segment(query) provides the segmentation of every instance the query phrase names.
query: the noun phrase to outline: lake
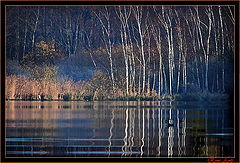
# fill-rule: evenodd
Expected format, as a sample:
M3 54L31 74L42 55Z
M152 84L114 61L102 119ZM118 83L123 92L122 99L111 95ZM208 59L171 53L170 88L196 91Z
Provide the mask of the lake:
M6 115L6 157L111 157L206 157L210 156L221 157L233 156L234 139L233 120L228 104L212 104L207 105L191 102L182 102L176 103L165 101L160 102L156 101L97 101L93 102L75 101L70 102L58 101L37 101L33 102L25 101L7 101L5 111Z

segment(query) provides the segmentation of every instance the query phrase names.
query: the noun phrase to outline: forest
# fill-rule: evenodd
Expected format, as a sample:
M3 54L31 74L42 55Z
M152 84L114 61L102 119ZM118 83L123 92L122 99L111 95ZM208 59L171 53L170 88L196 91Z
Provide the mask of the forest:
M96 100L181 100L210 101L215 100L222 101L226 100L233 94L234 86L234 28L235 22L233 6L6 6L6 99L11 100L85 100L89 101Z

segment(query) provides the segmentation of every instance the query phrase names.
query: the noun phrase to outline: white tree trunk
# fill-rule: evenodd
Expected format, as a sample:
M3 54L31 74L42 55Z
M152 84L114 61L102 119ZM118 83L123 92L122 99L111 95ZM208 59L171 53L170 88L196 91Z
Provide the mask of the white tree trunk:
M98 14L94 12L96 16L100 22L102 29L102 31L103 39L108 56L110 65L110 74L112 82L112 88L114 92L115 90L115 80L113 68L112 51L113 42L111 40L111 30L110 15L109 10L108 12L106 5L104 11L99 11L99 14ZM105 20L105 24L104 22Z
M136 6L134 9L134 16L137 23L138 32L140 40L140 51L142 59L142 66L143 72L142 79L143 77L142 82L142 92L144 95L145 91L145 87L146 83L145 85L146 79L146 64L144 50L144 49L143 30L142 32L143 28L142 23L142 7Z
M221 35L222 40L221 38L221 44L222 48L221 51L221 55L224 56L225 50L225 46L224 33L224 29L223 25L222 14L221 8L222 7L218 6L218 9L220 21ZM224 87L225 83L224 85L225 81L225 76L224 67L225 69L224 64L224 57L222 57L223 59L222 74L222 90L224 93L225 89L225 85Z
M39 20L40 10L38 6L38 11L37 11L35 23L32 36L32 44L31 49L32 47L32 53L35 45L35 35L37 28Z

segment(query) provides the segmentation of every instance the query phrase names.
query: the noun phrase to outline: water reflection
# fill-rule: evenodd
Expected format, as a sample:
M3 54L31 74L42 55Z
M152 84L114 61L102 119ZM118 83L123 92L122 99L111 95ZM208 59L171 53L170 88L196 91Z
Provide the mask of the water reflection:
M111 152L111 148L112 142L111 141L113 134L112 130L113 130L114 125L114 121L113 123L115 117L114 110L112 110L112 114L111 123L110 131L109 142L109 152L108 156L110 156Z
M131 101L123 102L29 102L6 102L7 151L7 156L41 156L65 156L78 157L82 156L127 157L177 157L192 156L196 157L209 156L231 156L233 143L233 130L229 118L230 117L228 108L207 108L199 106L190 107L185 105L175 104L164 102L133 102Z

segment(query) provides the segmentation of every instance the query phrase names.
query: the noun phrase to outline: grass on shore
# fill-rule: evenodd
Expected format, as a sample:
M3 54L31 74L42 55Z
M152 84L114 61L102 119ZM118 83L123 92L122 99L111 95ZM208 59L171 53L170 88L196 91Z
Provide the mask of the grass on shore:
M229 95L224 93L215 93L205 92L201 92L199 93L190 93L176 94L172 95L164 94L159 97L160 96L120 96L115 98L109 99L102 97L94 98L94 96L92 95L82 95L84 94L73 95L72 93L68 93L64 94L62 99L53 99L49 96L45 96L44 98L40 99L32 98L30 95L28 98L22 99L20 100L26 101L54 101L103 101L109 100L112 101L164 101L185 101L204 102L208 103L215 102L227 102L229 99ZM18 100L20 99L10 99L13 100Z
M159 97L160 96L150 96L146 97L142 96L124 96L126 97L121 96L116 98L111 100L126 101L163 101L163 100L168 101L187 101L204 102L208 103L213 102L227 102L229 99L229 95L225 93L215 93L205 92L201 92L199 93L192 93L176 94L172 95L164 94Z

